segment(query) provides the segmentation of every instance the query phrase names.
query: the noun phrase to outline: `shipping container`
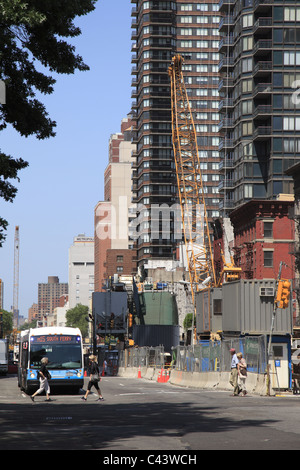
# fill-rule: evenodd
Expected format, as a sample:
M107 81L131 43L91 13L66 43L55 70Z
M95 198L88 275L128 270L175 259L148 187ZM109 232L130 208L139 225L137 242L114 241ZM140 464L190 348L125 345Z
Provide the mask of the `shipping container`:
M224 283L221 288L207 289L196 294L196 326L197 334L202 335L206 335L212 332L222 331L224 333L243 335L255 335L270 334L274 304L274 298L276 290L276 280L240 280L228 283ZM287 309L276 308L276 312L273 333L280 335L292 335L292 295Z

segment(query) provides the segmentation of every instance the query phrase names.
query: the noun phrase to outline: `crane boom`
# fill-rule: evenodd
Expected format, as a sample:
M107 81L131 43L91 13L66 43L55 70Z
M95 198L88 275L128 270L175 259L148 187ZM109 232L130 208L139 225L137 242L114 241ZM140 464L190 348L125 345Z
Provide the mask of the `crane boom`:
M18 306L19 284L19 226L15 227L14 250L14 276L13 299L13 319L14 325L17 329L18 328L19 324L19 311Z
M189 274L193 301L195 306L195 292L199 290L199 285L210 277L212 285L216 285L216 281L211 242L204 193L197 142L197 137L193 118L182 72L183 57L177 54L173 59L169 71L171 86L172 133L175 164L179 197L181 209L184 237L187 254Z

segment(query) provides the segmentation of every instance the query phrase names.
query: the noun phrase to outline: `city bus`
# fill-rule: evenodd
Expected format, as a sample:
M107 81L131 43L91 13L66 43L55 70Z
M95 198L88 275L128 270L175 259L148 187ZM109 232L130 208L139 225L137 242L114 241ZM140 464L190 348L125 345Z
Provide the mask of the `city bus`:
M37 374L41 366L41 358L47 357L49 361L47 367L51 375L51 379L49 383L51 388L64 387L78 392L83 386L84 380L84 369L82 339L82 335L78 328L64 327L42 327L28 330L21 332L18 369L18 386L27 393L39 387L39 381Z

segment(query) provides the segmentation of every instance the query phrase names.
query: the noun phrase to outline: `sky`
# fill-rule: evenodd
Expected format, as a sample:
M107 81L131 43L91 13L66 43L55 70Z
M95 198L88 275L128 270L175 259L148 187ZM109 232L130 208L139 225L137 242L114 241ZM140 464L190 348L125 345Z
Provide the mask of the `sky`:
M51 118L57 122L56 137L41 141L34 137L24 138L10 127L0 133L0 150L16 158L20 157L29 162L29 166L19 172L20 183L16 183L18 192L13 204L0 199L0 214L9 224L6 234L6 240L0 250L0 277L4 283L4 309L10 311L13 303L14 247L15 226L19 226L19 292L18 303L20 316L28 317L28 310L38 299L38 283L48 282L48 276L58 276L61 282L68 282L68 251L76 235L84 233L88 236L94 236L94 209L98 201L104 199L104 171L108 161L108 144L110 135L120 131L121 121L131 111L131 0L98 0L96 8L92 13L76 19L75 24L81 28L82 34L77 39L66 39L76 46L76 51L91 68L88 72L77 72L73 75L57 75L53 94L41 98Z

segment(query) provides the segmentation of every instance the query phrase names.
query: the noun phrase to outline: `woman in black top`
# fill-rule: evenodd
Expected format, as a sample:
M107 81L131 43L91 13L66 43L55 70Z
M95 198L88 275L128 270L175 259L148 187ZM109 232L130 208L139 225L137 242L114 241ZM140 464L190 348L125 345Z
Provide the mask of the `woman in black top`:
M89 381L87 390L85 394L81 399L85 401L87 400L87 396L88 396L91 390L91 389L93 385L96 389L99 396L100 397L96 400L99 401L105 400L104 399L102 395L99 387L100 377L99 369L96 356L92 355L90 357L89 355L90 363L90 369L89 367L90 375L90 379Z
M41 367L38 373L39 378L40 382L40 386L38 390L31 396L31 400L34 401L34 397L39 394L43 392L45 389L46 397L46 401L50 401L50 396L49 398L50 392L50 385L49 387L48 379L51 377L47 368L48 360L47 356L41 359Z

